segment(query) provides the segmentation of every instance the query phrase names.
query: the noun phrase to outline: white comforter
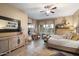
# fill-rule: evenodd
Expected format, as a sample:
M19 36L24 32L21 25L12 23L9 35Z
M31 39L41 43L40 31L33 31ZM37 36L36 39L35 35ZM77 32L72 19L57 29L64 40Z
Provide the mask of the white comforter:
M61 36L55 35L51 37L50 38L48 41L48 43L58 45L69 47L75 48L79 48L79 41L76 41L68 39L65 39Z

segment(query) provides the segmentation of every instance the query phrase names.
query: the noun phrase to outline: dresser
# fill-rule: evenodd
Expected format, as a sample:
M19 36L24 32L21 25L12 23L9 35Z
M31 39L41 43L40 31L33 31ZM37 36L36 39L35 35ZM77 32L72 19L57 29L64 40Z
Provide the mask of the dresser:
M26 39L23 34L18 34L9 36L0 37L0 55L6 54L20 47L25 45L25 39Z

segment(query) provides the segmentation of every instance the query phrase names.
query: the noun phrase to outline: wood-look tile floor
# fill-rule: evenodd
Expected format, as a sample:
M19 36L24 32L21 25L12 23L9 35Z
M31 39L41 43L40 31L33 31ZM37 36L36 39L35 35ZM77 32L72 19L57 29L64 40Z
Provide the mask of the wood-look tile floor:
M41 38L40 40L32 41L27 45L18 49L17 49L14 51L6 55L7 56L51 56L52 55L53 56L59 52L61 52L68 56L73 56L73 54L68 53L60 51L53 49L49 49L45 47L45 44L43 40Z

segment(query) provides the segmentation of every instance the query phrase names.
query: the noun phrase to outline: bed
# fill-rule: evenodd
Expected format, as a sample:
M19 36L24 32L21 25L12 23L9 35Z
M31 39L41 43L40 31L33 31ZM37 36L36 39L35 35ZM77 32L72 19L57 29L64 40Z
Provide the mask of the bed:
M54 48L66 51L70 52L77 53L79 54L79 41L75 41L70 39L65 39L61 36L57 35L53 35L55 36L51 36L48 40L47 43L47 47Z

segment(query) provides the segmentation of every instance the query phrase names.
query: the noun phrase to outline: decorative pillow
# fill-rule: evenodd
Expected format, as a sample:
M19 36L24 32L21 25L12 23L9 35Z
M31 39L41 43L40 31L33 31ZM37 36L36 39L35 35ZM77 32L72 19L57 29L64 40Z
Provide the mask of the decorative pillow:
M72 37L72 33L71 32L67 34L67 39L71 39Z
M64 37L62 38L67 39L67 36L65 35L62 36Z
M64 35L62 36L66 39L71 39L72 37L72 33L70 32L68 33L67 33Z
M79 40L79 34L78 36L75 32L72 37L72 40L76 40L75 41Z

